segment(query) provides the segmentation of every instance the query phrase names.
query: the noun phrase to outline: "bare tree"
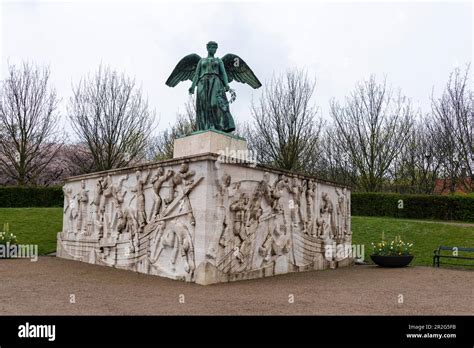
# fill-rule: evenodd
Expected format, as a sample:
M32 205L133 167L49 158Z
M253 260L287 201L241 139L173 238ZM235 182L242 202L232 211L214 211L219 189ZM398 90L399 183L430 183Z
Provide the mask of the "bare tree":
M284 169L304 172L308 172L314 169L317 158L320 131L323 123L321 119L317 119L318 109L311 103L315 88L315 80L311 80L304 71L292 70L281 76L272 79L263 92L258 102L252 102L251 111L254 123L246 131L250 148L255 151L259 162L279 167Z
M441 162L439 147L435 136L431 130L432 119L426 117L413 124L412 128L409 132L409 137L407 142L393 162L389 170L393 185L391 189L400 193L415 193L432 194L434 190L436 182L438 178Z
M44 171L37 177L36 182L37 185L46 186L57 185L61 185L67 177L78 175L82 173L81 169L76 164L72 159L77 157L78 146L73 144L64 144L51 161L46 167ZM74 156L70 155L74 152Z
M378 84L373 76L369 80L357 84L355 91L346 99L346 103L342 106L335 100L331 100L330 113L334 123L333 142L339 152L347 154L358 175L358 181L357 186L361 189L367 191L377 191L382 184L385 176L392 162L409 139L409 132L412 126L413 118L410 102L398 92L395 96L385 82Z
M0 122L1 126L0 143L0 168L4 175L19 185L35 184L38 177L45 169L62 146L62 140L58 133L57 126L58 116L56 112L58 101L55 91L49 87L50 69L45 67L43 68L27 63L18 68L13 65L9 65L7 78L1 83L0 94Z
M466 178L473 178L474 170L474 94L473 90L469 89L469 70L470 66L468 64L464 73L458 68L451 74L443 94L437 99L432 95L432 113L435 121L432 128L433 134L435 134L437 141L440 145L440 151L443 156L442 169L442 173L451 192L455 191L457 185L468 186L467 189L472 191L473 187L472 180L468 181Z
M195 102L190 101L185 104L185 113L178 113L178 115L175 124L170 126L170 128L163 131L151 139L147 152L147 158L154 161L169 159L173 157L174 141L176 138L189 135L197 129L196 122L196 117Z
M357 185L357 172L349 158L341 147L335 146L333 138L334 138L333 133L337 131L334 126L328 126L323 129L323 131L320 149L316 166L313 171L315 175L323 179L337 182L349 185Z
M79 143L86 147L92 159L81 164L84 172L104 170L125 166L144 157L147 143L154 124L154 112L149 110L148 102L142 95L141 89L137 88L134 80L100 65L98 72L92 77L87 77L80 81L78 85L73 88L73 95L68 106L68 114L75 132L79 139ZM84 158L83 153L77 160Z

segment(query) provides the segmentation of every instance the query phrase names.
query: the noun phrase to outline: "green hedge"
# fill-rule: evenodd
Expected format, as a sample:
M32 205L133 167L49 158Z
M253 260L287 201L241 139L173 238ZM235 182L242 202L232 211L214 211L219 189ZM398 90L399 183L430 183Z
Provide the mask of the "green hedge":
M402 218L449 220L453 220L474 222L474 196L469 196L451 195L447 196L435 195L406 195L387 193L352 193L351 198L351 211L352 215L368 216L386 216ZM0 187L0 207L63 207L63 193L61 187L22 187L9 186L5 187ZM403 203L403 208L399 209L399 203L400 199Z
M469 196L451 195L447 196L435 195L408 195L385 193L352 193L351 198L351 211L352 215L370 216L386 216L404 218L447 220L469 221L474 223L474 196ZM402 209L399 206L400 199L403 205Z
M61 187L26 187L7 186L3 187L0 187L0 207L63 207L63 192Z

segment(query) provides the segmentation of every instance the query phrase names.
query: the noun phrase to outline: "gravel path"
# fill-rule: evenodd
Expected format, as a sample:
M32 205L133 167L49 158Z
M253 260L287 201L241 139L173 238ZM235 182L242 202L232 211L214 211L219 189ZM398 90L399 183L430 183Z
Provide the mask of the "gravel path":
M270 278L204 286L165 279L158 277L51 257L40 257L36 263L25 260L0 260L0 314L27 315L85 315L92 314L116 315L255 314L357 315L362 314L418 314L435 315L474 314L474 271L424 267L412 267L401 269L384 269L373 266L355 266L351 268L290 274ZM75 295L75 303L70 303L71 294ZM399 295L403 295L403 303L398 303ZM289 303L292 295L295 303Z

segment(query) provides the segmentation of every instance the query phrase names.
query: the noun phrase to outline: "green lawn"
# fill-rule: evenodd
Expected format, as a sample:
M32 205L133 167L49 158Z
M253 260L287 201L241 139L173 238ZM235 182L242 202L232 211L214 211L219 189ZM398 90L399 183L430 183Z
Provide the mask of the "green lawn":
M407 220L384 217L370 217L352 216L353 244L365 244L365 260L370 261L371 242L379 241L383 230L387 239L400 235L403 240L415 244L413 249L415 256L413 265L431 265L433 250L440 245L474 247L474 229L472 225L463 226L434 221ZM0 230L4 223L9 223L10 231L16 235L20 244L39 244L39 254L45 254L56 251L56 234L62 229L62 208L0 208ZM451 263L459 263L456 261L447 261Z
M385 217L372 217L352 216L353 244L361 244L365 245L365 259L370 262L371 243L379 240L383 230L385 235L385 240L390 240L399 234L403 241L409 242L413 243L413 252L415 256L412 265L432 265L433 250L442 245L457 247L474 247L474 229L473 224L464 226L436 221L428 221L400 219ZM464 260L460 261L456 260L441 260L441 264L445 262L456 264L464 264L469 263L474 265L474 261ZM469 253L472 258L474 253ZM459 256L464 255L460 251Z
M0 208L0 230L3 230L3 224L8 223L10 233L16 235L20 244L38 244L38 253L42 255L56 251L56 233L62 230L62 208Z

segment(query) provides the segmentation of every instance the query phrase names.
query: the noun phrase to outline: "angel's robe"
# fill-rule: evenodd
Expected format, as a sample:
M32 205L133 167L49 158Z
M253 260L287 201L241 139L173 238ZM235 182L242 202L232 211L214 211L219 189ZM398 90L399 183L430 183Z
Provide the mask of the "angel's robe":
M196 104L196 121L198 130L205 130L214 129L225 132L231 132L235 130L235 124L229 109L229 103L226 96L224 84L221 75L219 67L220 62L220 58L202 58L199 62L198 70L199 76L197 85Z

